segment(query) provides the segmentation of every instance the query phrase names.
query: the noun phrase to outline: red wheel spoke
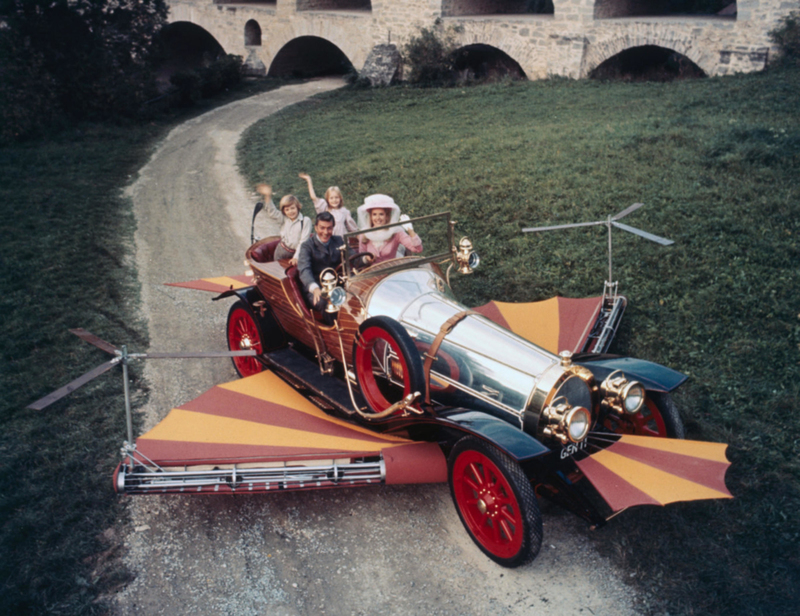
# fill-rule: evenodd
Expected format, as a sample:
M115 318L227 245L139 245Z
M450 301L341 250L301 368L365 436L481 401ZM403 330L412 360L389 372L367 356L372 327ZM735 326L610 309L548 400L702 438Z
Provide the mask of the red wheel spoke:
M514 536L514 532L509 524L506 520L500 520L498 526L504 532L506 537L508 541L512 541Z
M472 472L477 484L475 488L476 490L485 485L485 479L482 472L478 468L474 462L469 464L469 468Z

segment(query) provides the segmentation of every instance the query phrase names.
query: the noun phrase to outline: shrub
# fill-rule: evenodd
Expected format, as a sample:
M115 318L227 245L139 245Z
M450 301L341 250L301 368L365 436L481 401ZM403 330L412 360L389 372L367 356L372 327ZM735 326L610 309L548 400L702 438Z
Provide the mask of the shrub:
M786 63L791 65L800 66L800 11L793 11L780 19L780 25L773 30L769 32L771 39L780 49L782 53L781 59Z
M455 34L459 30L454 27L444 28L438 19L432 28L422 28L417 36L413 36L404 48L405 61L410 66L408 81L413 84L426 85L439 85L453 80L455 64L455 51L456 47Z

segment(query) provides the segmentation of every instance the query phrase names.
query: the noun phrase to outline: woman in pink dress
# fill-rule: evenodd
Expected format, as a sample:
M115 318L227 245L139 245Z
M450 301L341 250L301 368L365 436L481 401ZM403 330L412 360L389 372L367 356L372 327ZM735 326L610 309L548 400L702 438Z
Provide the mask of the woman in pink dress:
M405 246L406 253L419 253L423 250L421 238L416 234L410 222L405 225L373 231L366 231L359 236L359 251L372 253L373 257L373 264L396 258L399 245ZM358 210L359 228L363 230L398 222L400 221L400 209L390 196L379 194L368 196Z

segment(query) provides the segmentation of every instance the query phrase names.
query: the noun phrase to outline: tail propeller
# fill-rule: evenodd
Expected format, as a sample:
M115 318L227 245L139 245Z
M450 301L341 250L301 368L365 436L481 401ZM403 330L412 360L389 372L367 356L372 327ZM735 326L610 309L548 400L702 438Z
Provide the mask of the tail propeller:
M564 229L591 226L606 225L608 229L608 252L609 274L608 280L610 284L612 280L612 226L665 246L673 245L674 241L664 238L618 222L621 219L642 207L644 203L635 203L613 216L608 216L606 220L541 227L529 228L523 228L522 231L528 233Z

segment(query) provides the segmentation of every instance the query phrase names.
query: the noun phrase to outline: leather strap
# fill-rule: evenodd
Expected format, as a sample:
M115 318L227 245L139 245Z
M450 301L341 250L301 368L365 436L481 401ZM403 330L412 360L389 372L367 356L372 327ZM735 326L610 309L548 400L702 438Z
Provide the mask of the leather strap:
M426 388L425 399L426 404L430 404L430 372L432 365L437 358L436 355L446 335L450 333L455 326L466 317L471 314L479 314L472 310L468 309L455 314L443 323L436 337L428 350L425 354L425 360L423 366L423 376Z

